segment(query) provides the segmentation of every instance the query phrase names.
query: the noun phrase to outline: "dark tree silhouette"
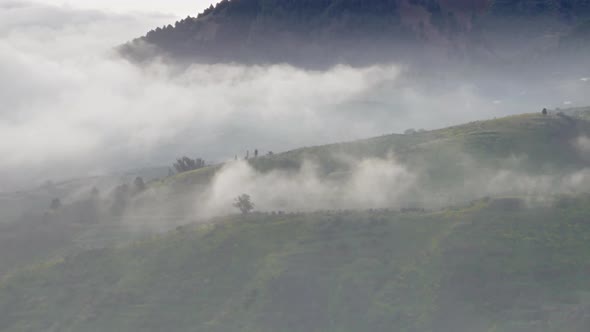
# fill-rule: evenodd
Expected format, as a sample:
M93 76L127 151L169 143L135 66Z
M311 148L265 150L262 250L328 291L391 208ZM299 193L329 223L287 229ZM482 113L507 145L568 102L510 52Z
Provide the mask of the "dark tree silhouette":
M58 198L54 198L51 202L50 206L51 210L58 210L62 205L61 200Z
M93 187L91 190L90 195L92 198L98 198L100 196L100 192L98 188L97 187Z
M412 135L417 133L415 129L411 128L412 129L408 129L403 133L406 135Z
M136 177L136 179L134 181L135 191L137 192L141 192L145 190L146 188L145 182L144 181L142 177Z
M177 160L177 162L173 165L179 174L180 173L198 169L206 167L205 166L205 162L202 158L192 159L185 156Z
M112 197L111 214L116 216L118 215L122 215L127 205L130 193L129 186L130 185L124 184L118 186L114 189L112 193Z
M548 113L547 109L545 108L543 108L542 113L543 115L547 115Z
M233 206L240 210L240 211L243 215L247 214L253 210L255 206L253 202L251 201L251 197L247 194L242 194L236 198L233 204Z

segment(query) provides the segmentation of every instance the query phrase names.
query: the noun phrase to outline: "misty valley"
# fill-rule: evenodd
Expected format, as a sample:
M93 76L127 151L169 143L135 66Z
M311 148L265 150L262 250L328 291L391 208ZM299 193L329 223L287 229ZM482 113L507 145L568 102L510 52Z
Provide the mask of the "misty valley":
M507 1L379 0L257 0L120 2L83 0L68 4L46 0L0 0L0 249L0 332L101 332L116 331L307 332L384 331L433 332L588 332L590 328L590 1L584 0Z

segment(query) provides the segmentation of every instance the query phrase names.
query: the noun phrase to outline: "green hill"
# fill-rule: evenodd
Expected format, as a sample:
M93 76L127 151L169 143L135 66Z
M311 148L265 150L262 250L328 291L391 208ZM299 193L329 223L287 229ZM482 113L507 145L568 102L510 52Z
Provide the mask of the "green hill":
M264 204L256 196L254 200L262 211L310 211L322 209L381 208L421 208L434 209L463 204L472 200L489 196L551 196L555 194L584 192L590 185L570 185L579 177L578 173L588 167L590 156L575 145L578 137L590 137L589 108L567 110L562 114L552 110L546 117L540 114L527 114L471 123L432 131L388 135L359 141L304 148L252 159L247 162L259 177L269 174L297 175L305 162L313 162L318 173L313 175L326 187L333 187L349 180L354 174L356 165L367 159L376 159L401 165L416 176L416 182L399 197L369 205L361 202L352 207L338 202L339 196L332 197L332 205L315 204L305 209L305 193L292 193L302 202L297 206L289 206L289 193L277 198L281 204ZM90 188L76 200L70 191L63 189L63 197L70 197L58 211L47 211L52 196L42 192L30 192L39 207L43 203L37 197L45 197L45 209L31 210L16 221L0 223L0 276L14 268L91 248L101 248L119 244L150 234L168 230L182 224L198 220L194 212L201 208L208 192L213 182L223 176L227 163L181 174L148 183L148 191L140 195L103 189L99 199L90 197ZM18 204L8 200L6 206L15 208L28 202L21 197ZM227 209L218 213L233 213L231 203L232 197L228 197ZM84 192L83 188L75 185L74 192ZM231 194L237 196L241 188L237 187ZM392 154L394 161L387 159ZM488 184L495 180L494 187Z
M198 201L188 193L202 191L216 181L231 163L184 173L148 184L147 193L79 201L21 223L3 225L0 256L3 270L13 269L0 281L0 331L296 331L549 331L587 331L590 326L590 222L590 198L584 176L589 161L587 151L578 146L580 139L589 136L588 108L545 114L528 114L472 123L433 131L389 135L360 141L305 148L247 161L257 175L295 173L310 159L318 166L317 177L339 183L355 172L355 165L367 158L386 158L393 154L398 163L420 175L416 188L408 189L402 205L385 205L375 209L345 209L303 213L265 212L211 219L205 223L175 227L190 217ZM445 207L412 204L419 193L425 196L451 192L456 199L444 201ZM489 196L486 185L498 169L515 173ZM55 259L29 268L13 270L44 258ZM559 177L569 175L567 187ZM129 245L141 235L149 238ZM164 221L171 212L176 221ZM172 230L162 235L153 235L167 229ZM264 189L276 194L276 188Z
M590 281L587 277L590 265L590 195L558 197L550 203L532 205L515 198L476 201L467 206L434 212L400 212L381 210L279 215L261 214L215 219L208 225L180 227L168 234L118 249L95 250L18 272L4 279L0 286L0 331L13 331L364 331L587 331L590 326Z

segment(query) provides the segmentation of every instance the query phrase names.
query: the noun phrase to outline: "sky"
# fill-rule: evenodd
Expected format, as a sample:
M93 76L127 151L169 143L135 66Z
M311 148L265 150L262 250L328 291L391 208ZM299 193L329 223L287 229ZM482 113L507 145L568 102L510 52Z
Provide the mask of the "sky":
M131 11L146 12L153 12L176 15L177 17L196 16L196 13L200 12L211 4L217 2L209 0L39 0L38 2L59 6L63 5L75 8L108 10L114 12L127 12Z

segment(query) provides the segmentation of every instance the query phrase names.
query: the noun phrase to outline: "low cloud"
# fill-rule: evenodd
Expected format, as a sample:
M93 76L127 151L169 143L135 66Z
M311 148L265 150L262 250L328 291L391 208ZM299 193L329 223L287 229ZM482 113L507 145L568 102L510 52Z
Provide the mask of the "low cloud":
M583 157L590 158L590 139L586 136L582 136L578 137L574 143L574 144L577 149L582 155Z
M429 176L427 168L412 168L390 156L386 158L371 158L356 160L351 157L342 159L348 162L343 168L327 175L322 172L320 166L311 159L304 161L298 170L276 170L262 173L244 161L231 162L222 167L205 187L199 187L192 201L186 201L195 208L188 214L200 219L235 213L232 203L237 196L244 193L250 195L258 211L307 212L321 210L371 209L387 208L392 209L414 208L437 209L460 204L487 197L517 197L541 201L552 200L554 195L583 193L590 190L590 169L584 168L569 172L555 172L531 173L517 160L513 158L504 162L505 167L500 169L487 168L467 156L458 157L457 172L462 173L462 181L455 181L442 187L436 185Z
M231 203L238 193L249 193L260 211L312 211L326 209L362 209L387 207L398 208L407 200L405 196L415 182L417 177L391 157L385 159L373 158L350 164L350 171L330 177L325 177L320 174L318 165L311 161L306 161L298 171L273 171L266 173L259 172L243 161L229 163L218 172L207 190L197 198L197 216L208 217L232 212Z
M10 1L0 2L0 132L2 136L0 143L0 188L5 191L37 184L46 180L106 173L116 170L167 164L179 155L199 156L211 161L223 161L253 149L280 151L292 148L400 132L408 128L435 128L472 120L537 109L543 101L515 99L487 81L438 75L419 79L414 70L394 65L357 68L338 66L326 71L306 71L286 65L264 66L243 66L235 64L176 66L156 61L143 67L130 63L116 54L113 48L159 25L174 21L168 16L133 14L117 14ZM583 83L577 78L562 90L567 97L585 98L576 85ZM501 98L502 104L493 103Z
M501 163L501 168L491 168L467 156L456 155L457 165L433 165L433 168L412 166L401 162L392 155L386 157L357 159L353 155L339 155L331 157L339 162L339 167L326 174L325 165L308 156L297 168L262 171L245 161L231 161L220 167L210 179L207 171L180 176L162 185L156 184L142 190L136 186L132 178L124 181L111 183L111 187L102 186L98 195L92 194L94 184L89 183L60 197L65 206L63 219L72 222L93 222L88 220L114 221L141 232L163 231L192 222L209 222L213 217L240 213L233 205L235 198L242 194L249 194L258 212L309 212L327 210L342 210L389 209L393 210L414 209L436 210L453 206L461 206L472 201L488 197L499 198L518 197L532 204L550 204L555 201L556 195L590 192L590 168L558 172L547 170L540 172L530 172L520 158L510 158ZM441 187L439 179L433 179L430 172L439 167L453 167L442 171L452 178ZM46 196L45 206L56 196Z

